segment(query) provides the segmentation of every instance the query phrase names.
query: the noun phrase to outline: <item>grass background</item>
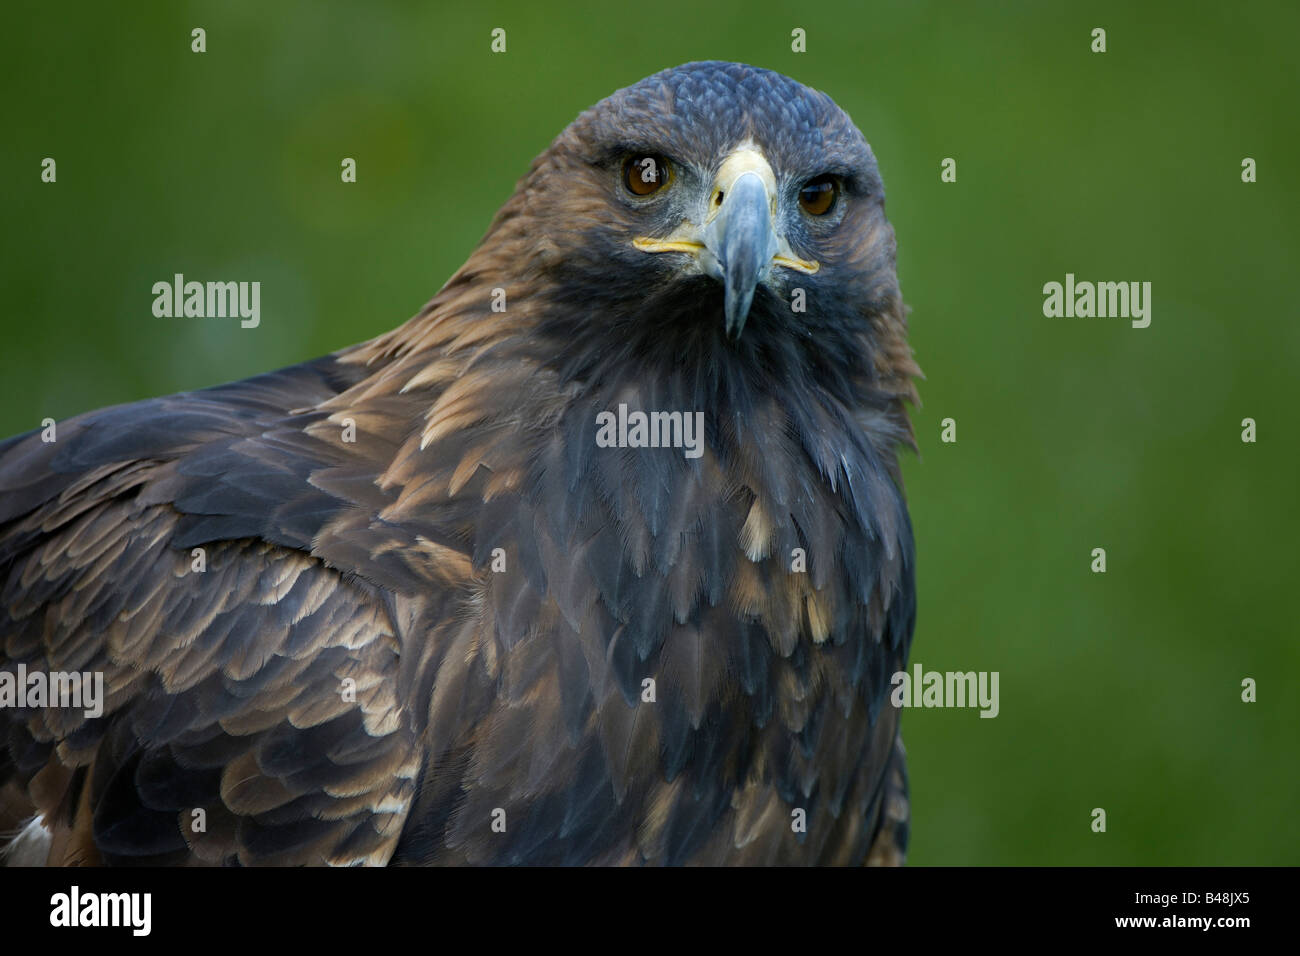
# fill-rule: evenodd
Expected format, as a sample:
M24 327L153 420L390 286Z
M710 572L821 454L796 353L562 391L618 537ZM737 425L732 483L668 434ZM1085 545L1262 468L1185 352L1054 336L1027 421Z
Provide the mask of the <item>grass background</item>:
M716 3L701 5L479 3L471 11L433 4L235 1L218 3L7 3L0 38L4 66L0 273L0 435L95 407L232 380L316 356L392 328L418 309L466 257L530 160L586 105L659 69L696 59L735 59L781 71L833 95L872 142L885 178L915 350L927 377L915 418L922 454L904 463L919 552L920 615L912 657L930 669L1000 671L1001 716L981 721L973 711L911 710L903 716L913 784L914 864L1294 864L1300 861L1300 708L1297 704L1297 369L1300 365L1298 134L1295 3ZM154 319L150 286L178 271L198 279L260 279L262 326L242 331L235 320ZM1081 279L1153 282L1152 326L1135 331L1122 319L1045 319L1040 288L1069 271ZM339 183L341 157L357 158L359 182ZM489 53L491 28L507 29L507 54ZM1107 548L1108 573L1089 573L1092 548ZM58 184L40 183L40 161L57 159ZM939 442L940 420L957 420L957 444ZM1258 443L1240 442L1242 418L1258 420ZM1257 679L1259 702L1240 702L1240 681ZM1091 29L1106 28L1108 52L1090 53ZM1091 808L1107 809L1107 833L1090 832ZM958 160L957 183L939 181L944 156ZM207 53L189 51L194 26L207 29ZM1245 156L1258 161L1258 183L1240 181ZM790 51L792 28L807 30L807 53Z

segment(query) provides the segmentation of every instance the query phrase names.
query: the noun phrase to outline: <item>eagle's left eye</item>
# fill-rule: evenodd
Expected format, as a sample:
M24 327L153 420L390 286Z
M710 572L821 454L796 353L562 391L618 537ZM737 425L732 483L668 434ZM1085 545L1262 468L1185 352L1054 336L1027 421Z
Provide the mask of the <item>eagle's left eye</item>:
M833 208L837 198L839 190L838 181L831 175L822 175L809 180L801 189L799 195L799 202L804 211L813 216L824 216Z
M664 157L655 154L629 155L624 164L623 176L625 185L629 192L639 197L649 196L667 185L671 176L671 166Z

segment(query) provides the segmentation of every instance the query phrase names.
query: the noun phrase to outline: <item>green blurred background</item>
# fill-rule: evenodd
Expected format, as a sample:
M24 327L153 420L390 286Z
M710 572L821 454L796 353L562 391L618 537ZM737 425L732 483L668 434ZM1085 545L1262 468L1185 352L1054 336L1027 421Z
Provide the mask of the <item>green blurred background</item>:
M584 107L654 71L694 59L734 59L778 70L832 94L872 142L885 178L916 355L927 376L915 420L922 454L904 462L919 554L920 615L912 656L928 669L1000 671L1001 716L983 721L971 710L910 710L903 715L913 790L913 864L1292 864L1300 862L1300 707L1297 703L1297 369L1300 365L1298 131L1300 9L1293 2L1050 5L945 3L479 4L472 11L400 3L8 3L3 18L4 107L0 435L95 407L236 379L322 354L390 329L415 312L462 262L533 157ZM262 326L243 331L236 320L154 319L150 286L178 271L197 279L261 280ZM1041 286L1069 272L1081 279L1153 282L1152 326L1138 331L1121 319L1045 319ZM340 183L342 157L357 158L359 182ZM1107 548L1108 573L1090 573L1092 548ZM40 161L57 159L58 184L40 183ZM507 53L489 52L491 28L507 29ZM1090 53L1091 29L1106 28L1108 53ZM1258 680L1258 704L1239 701L1245 676ZM940 420L956 419L958 443L940 443ZM1241 443L1242 418L1258 420L1258 443ZM207 53L189 51L194 26L207 29ZM940 182L942 158L957 159L957 183ZM1106 834L1090 831L1092 807L1108 811ZM1258 161L1258 183L1241 183L1241 160ZM807 30L807 53L790 52L792 28Z

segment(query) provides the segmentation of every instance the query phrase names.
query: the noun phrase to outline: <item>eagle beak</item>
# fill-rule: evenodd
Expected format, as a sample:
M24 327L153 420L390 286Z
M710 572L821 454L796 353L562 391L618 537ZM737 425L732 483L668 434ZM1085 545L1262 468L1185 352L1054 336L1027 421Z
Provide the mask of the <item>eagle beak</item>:
M693 256L700 270L724 284L724 316L726 333L734 338L739 336L746 322L757 287L768 279L775 265L810 275L819 271L819 263L796 257L786 240L776 230L777 189L773 172L762 152L749 143L727 156L715 178L701 228L688 220L672 234L663 238L639 237L632 244L645 253L676 252Z
M757 286L768 277L778 246L771 214L772 199L763 180L754 171L745 171L735 178L721 196L720 209L703 230L705 253L702 258L706 272L715 273L724 281L724 311L726 332L733 338L739 337L747 318Z

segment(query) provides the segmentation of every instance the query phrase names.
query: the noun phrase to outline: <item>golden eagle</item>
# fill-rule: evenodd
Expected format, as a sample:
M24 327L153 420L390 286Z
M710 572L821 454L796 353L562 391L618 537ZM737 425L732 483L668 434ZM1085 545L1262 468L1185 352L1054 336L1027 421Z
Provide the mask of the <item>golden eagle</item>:
M915 377L880 174L865 138L829 97L765 69L711 61L667 70L614 94L579 116L533 164L466 263L416 316L394 331L318 360L222 386L95 411L0 444L0 819L11 862L65 864L753 864L901 862L909 820L898 711L886 705L891 674L905 668L915 617L913 542L896 453L913 439L906 411Z

